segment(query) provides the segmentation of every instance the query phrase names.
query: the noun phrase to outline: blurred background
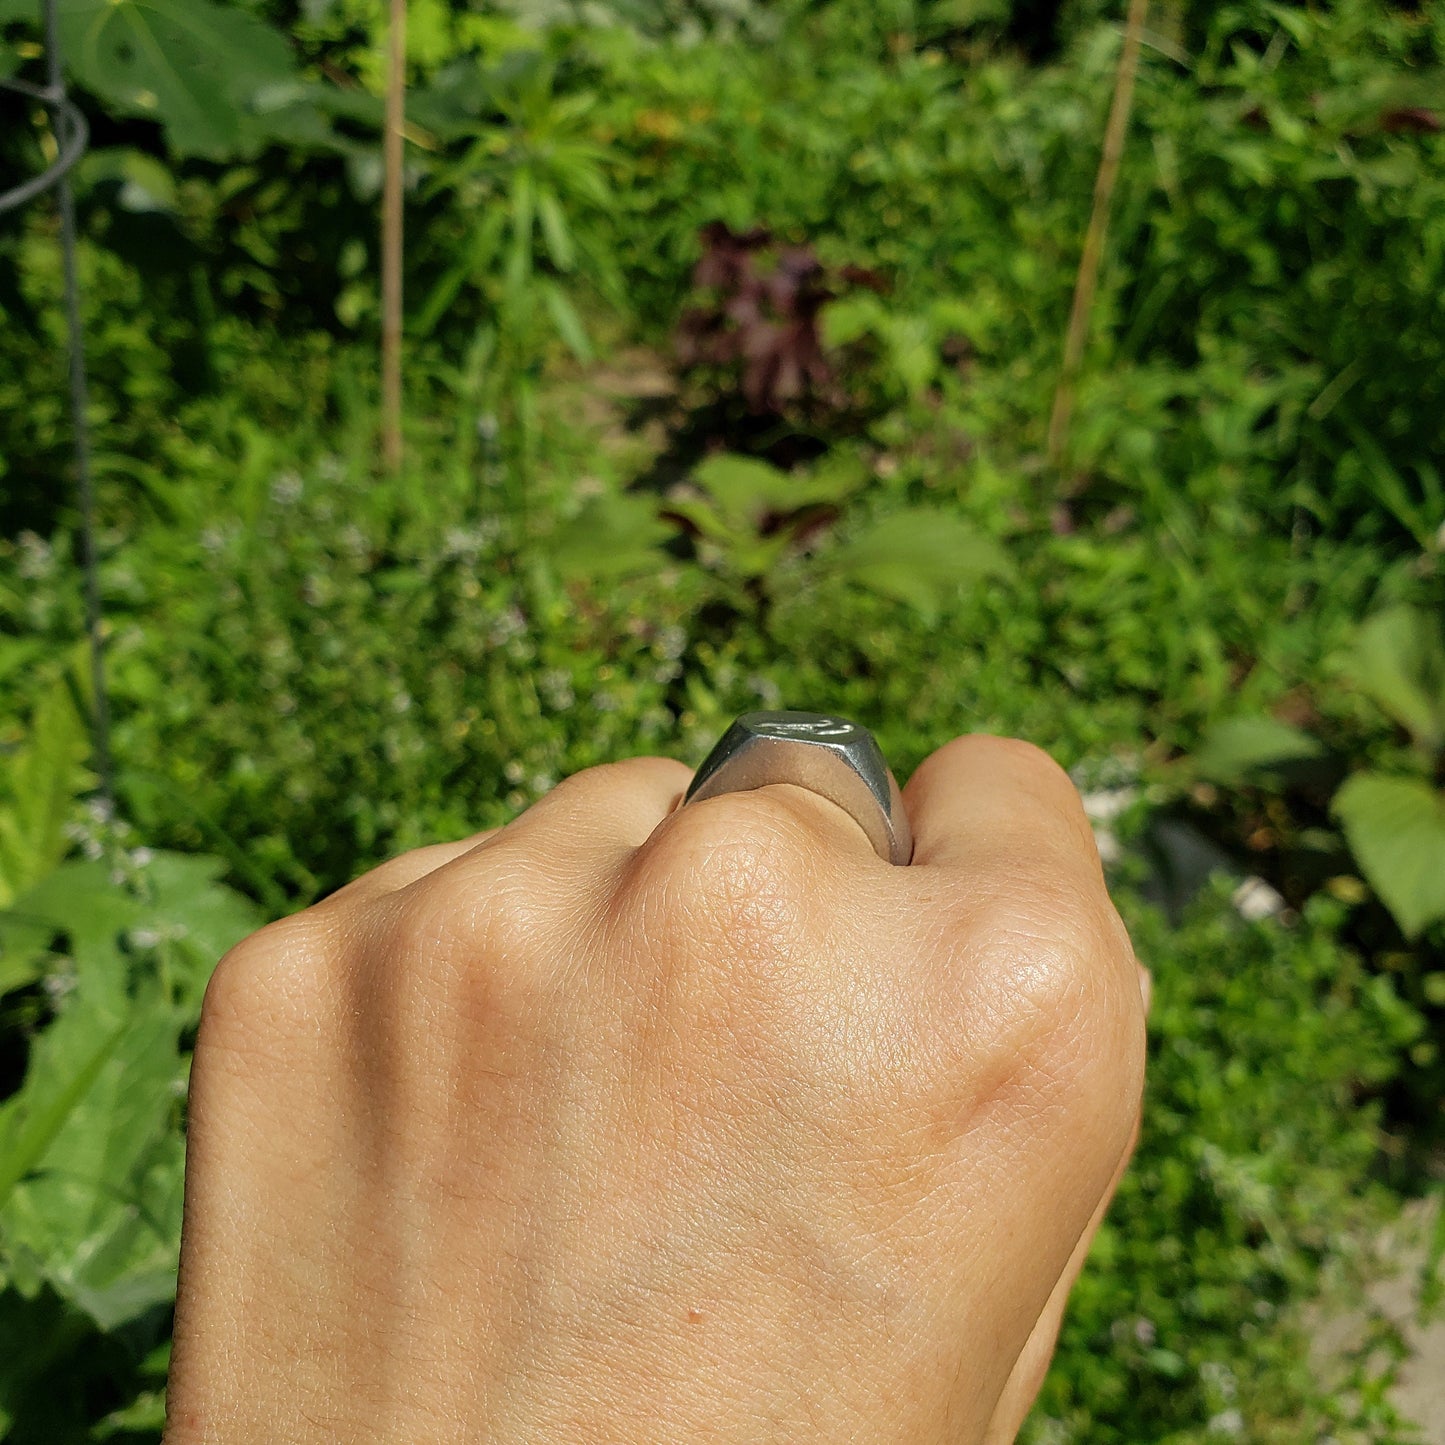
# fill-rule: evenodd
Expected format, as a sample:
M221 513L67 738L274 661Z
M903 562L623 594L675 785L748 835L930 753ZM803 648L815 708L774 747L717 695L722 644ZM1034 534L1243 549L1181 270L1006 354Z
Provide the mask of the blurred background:
M1064 0L61 0L55 37L90 146L72 170L92 506L76 464L58 189L0 214L0 1439L51 1444L159 1437L177 1247L188 1053L207 973L229 943L399 850L503 821L578 767L644 751L697 760L736 712L760 705L836 710L872 726L900 775L960 730L1016 733L1052 751L1083 791L1121 907L1156 983L1144 1142L1078 1292L1027 1442L1403 1442L1445 1438L1441 1215L1445 996L1445 8L1428 4ZM0 0L0 190L45 173L80 134L45 101L47 53L37 0Z

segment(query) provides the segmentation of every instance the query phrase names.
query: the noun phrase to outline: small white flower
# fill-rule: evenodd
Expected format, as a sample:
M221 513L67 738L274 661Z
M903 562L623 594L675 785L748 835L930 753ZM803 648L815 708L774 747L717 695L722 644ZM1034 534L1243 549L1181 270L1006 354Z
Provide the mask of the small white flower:
M270 496L273 503L283 507L292 505L300 499L303 493L303 481L297 473L289 471L279 474L272 482L270 488Z
M1087 817L1094 823L1108 823L1119 817L1138 797L1138 789L1132 785L1086 792L1082 796L1082 803Z
M27 530L19 534L18 541L20 556L17 562L17 573L23 580L34 581L43 579L54 570L53 551L49 543L33 531Z
M1264 880L1256 876L1249 876L1242 881L1234 891L1231 898L1234 908L1246 921L1257 922L1279 915L1285 911L1286 903L1282 895Z

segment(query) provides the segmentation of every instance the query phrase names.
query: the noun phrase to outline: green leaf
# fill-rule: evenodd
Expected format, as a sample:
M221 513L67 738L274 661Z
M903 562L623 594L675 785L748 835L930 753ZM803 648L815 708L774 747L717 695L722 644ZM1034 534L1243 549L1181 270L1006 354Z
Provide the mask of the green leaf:
M663 559L657 548L674 534L658 517L652 500L635 494L591 498L580 514L554 532L548 552L549 560L562 578L609 579L655 570Z
M70 861L51 872L16 902L15 912L27 919L47 923L54 932L66 934L75 964L78 989L88 1002L103 1006L119 1015L127 1003L127 964L121 949L121 935L129 929L141 925L146 915L141 903L112 881L108 865L99 861Z
M151 1435L158 1435L166 1425L165 1390L144 1390L128 1405L112 1412L97 1423L92 1432L93 1438L103 1440L116 1436L141 1432Z
M557 283L549 281L542 287L544 303L561 338L576 358L583 362L591 360L593 354L589 338L581 320L569 299Z
M63 680L57 680L41 697L34 710L25 741L10 754L0 785L0 905L6 904L56 866L69 848L63 829L76 798L92 783L84 765L89 749L86 729Z
M1225 785L1235 784L1284 764L1314 759L1323 755L1323 746L1301 730L1272 717L1263 716L1228 718L1209 729L1200 747L1188 760L1196 773L1204 779Z
M1409 939L1415 938L1431 923L1445 918L1445 796L1423 780L1361 771L1350 778L1337 793L1331 806L1341 821L1348 842L1363 873Z
M41 977L49 945L54 936L55 928L43 920L32 919L12 910L0 912L0 995L27 985Z
M118 1046L126 1028L91 1021L95 1012L74 1008L46 1033L27 1077L27 1086L0 1110L0 1211L5 1207L14 1188L45 1155ZM69 1067L56 1060L67 1052L79 1051ZM78 1034L85 1042L71 1046L70 1034Z
M762 461L737 455L720 453L704 459L694 470L693 480L713 500L722 519L732 527L756 530L769 513L786 512L799 506L796 481L787 473Z
M184 1074L177 1052L178 1016L156 997L120 1016L87 1001L76 992L59 1018L36 1039L23 1088L0 1110L0 1156L5 1162L0 1229L6 1254L30 1258L51 1286L105 1329L112 1329L171 1297L183 1182L183 1149L178 1127L178 1090Z
M556 195L550 186L543 186L538 189L536 201L538 219L549 258L559 271L568 272L575 266L576 252L571 234Z
M133 934L148 932L157 936L175 965L167 971L179 1006L188 1013L197 1010L215 964L228 949L266 922L261 910L250 900L219 881L226 864L211 856L158 852L145 870L152 897L142 905L139 921L132 926Z
M165 127L168 142L178 154L221 159L255 152L265 137L249 107L252 97L264 88L294 79L295 65L285 36L242 8L209 0L60 0L61 34L69 64L82 85L123 112L158 121Z
M1420 747L1435 751L1445 742L1445 651L1438 618L1427 610L1400 605L1372 616L1360 627L1345 667L1347 677L1389 716L1407 730Z
M964 586L991 576L1007 576L1013 567L1002 547L950 513L917 507L892 514L837 550L827 564L829 572L874 592L903 601L916 609L926 622L932 622Z

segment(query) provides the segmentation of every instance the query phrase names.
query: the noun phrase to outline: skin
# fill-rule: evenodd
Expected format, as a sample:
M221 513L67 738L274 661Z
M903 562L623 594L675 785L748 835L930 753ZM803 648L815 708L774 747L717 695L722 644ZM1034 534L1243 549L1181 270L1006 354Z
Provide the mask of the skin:
M880 862L855 821L828 801L786 784L675 808L690 774L668 759L638 759L576 774L502 831L399 856L306 912L263 929L221 961L206 998L192 1073L185 1224L167 1442L716 1442L1004 1442L1014 1439L1047 1368L1068 1293L1135 1140L1143 1084L1145 977L1107 895L1090 829L1069 778L1038 749L998 738L964 737L928 758L904 791L917 851L906 869Z

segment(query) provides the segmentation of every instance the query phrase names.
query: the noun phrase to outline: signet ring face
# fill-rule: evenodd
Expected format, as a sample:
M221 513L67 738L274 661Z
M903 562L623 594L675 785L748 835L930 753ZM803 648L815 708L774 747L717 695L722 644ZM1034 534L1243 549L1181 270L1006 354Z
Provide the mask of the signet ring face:
M912 835L898 786L871 732L857 724L834 715L795 711L757 711L744 714L733 723L700 766L684 798L684 805L729 792L746 791L777 783L792 784L817 793L844 809L858 822L882 860L904 866L912 857Z

